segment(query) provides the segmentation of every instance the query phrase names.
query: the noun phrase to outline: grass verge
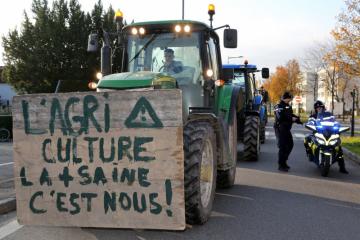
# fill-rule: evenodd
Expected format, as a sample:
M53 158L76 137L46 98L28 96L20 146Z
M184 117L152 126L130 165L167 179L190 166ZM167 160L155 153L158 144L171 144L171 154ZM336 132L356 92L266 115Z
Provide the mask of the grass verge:
M349 150L354 153L360 156L360 137L342 137L342 145Z

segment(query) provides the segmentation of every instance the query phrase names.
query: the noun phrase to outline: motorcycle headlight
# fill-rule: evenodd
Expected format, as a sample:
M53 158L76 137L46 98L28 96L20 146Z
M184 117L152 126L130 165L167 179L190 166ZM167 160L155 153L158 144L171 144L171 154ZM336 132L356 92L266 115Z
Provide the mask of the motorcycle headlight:
M336 145L338 141L338 139L334 139L334 140L329 141L329 145Z
M326 144L324 140L320 138L316 138L317 142L320 144L325 145Z

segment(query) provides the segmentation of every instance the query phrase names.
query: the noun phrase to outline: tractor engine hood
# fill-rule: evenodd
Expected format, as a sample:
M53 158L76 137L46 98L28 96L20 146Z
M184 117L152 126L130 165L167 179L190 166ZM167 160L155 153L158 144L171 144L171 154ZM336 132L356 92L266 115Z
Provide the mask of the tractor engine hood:
M137 72L126 72L108 75L103 77L98 83L97 88L102 89L127 89L146 88L163 89L167 89L176 88L176 79L170 76L160 73L145 71L141 71Z

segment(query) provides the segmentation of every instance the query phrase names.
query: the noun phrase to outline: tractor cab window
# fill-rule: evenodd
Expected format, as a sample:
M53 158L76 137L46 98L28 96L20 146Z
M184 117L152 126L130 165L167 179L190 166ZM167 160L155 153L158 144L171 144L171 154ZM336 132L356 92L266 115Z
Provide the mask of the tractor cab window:
M219 69L217 64L218 62L217 55L216 46L213 39L211 37L207 42L208 51L209 61L209 67L212 69L213 73L213 79L219 79Z
M232 82L236 84L238 84L244 86L245 86L245 78L243 73L241 72L235 72L234 74L234 78Z
M127 71L132 72L146 71L157 72L174 77L177 81L179 85L197 84L200 79L202 69L201 66L199 40L199 33L193 33L185 35L177 35L173 33L164 33L162 34L150 34L142 37L135 35L128 36L127 56L128 54L128 67Z

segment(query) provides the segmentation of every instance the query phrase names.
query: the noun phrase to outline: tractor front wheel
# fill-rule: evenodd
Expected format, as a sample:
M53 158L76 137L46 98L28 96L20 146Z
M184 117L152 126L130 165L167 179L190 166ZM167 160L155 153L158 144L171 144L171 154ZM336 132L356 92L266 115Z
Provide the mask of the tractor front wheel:
M187 124L184 128L184 137L185 171L184 175L185 185L185 204L186 222L190 224L203 224L209 219L215 195L217 171L216 152L216 139L214 131L210 123L202 121L195 121Z
M259 156L260 150L260 121L259 117L254 115L249 115L251 116L246 116L244 130L244 160L247 161L257 161Z

